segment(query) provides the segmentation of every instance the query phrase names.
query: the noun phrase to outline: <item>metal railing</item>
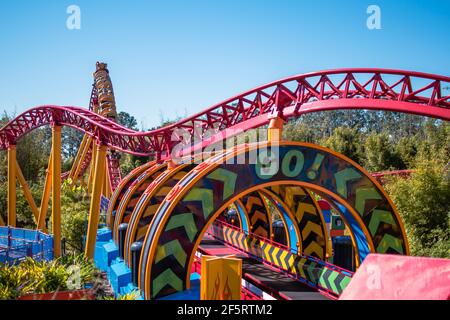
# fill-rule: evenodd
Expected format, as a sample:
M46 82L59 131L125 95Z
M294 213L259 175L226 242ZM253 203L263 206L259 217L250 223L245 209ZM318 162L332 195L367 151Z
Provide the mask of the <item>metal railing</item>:
M342 268L322 260L316 257L304 254L305 253L300 252L296 249L274 241L261 236L241 229L233 225L227 223L221 220L215 220L212 226L216 224L229 228L233 229L250 237L255 238L263 242L270 244L283 250L292 252L292 253L301 257L301 258L305 258L318 264L339 272L348 276L352 276L353 272Z
M0 227L0 263L16 264L28 257L30 257L37 261L48 260L53 260L53 238L50 236L39 231L7 227Z
M264 258L264 254L255 254L253 248L248 247L249 251L248 251L224 239L224 228L232 229L251 238L259 240L262 244L269 244L278 248L281 250L287 251L291 254L298 257L315 263L314 269L327 269L329 270L350 278L353 276L353 272L349 271L327 262L314 257L297 252L297 250L291 248L260 236L242 230L225 222L216 220L210 227L207 232L216 239L248 255L252 258L281 272L286 275L322 292L328 295L335 297L341 294L326 286L325 287L318 282L318 279L310 279L307 277L302 276L295 272L291 272L294 266L288 266L288 271L282 266Z

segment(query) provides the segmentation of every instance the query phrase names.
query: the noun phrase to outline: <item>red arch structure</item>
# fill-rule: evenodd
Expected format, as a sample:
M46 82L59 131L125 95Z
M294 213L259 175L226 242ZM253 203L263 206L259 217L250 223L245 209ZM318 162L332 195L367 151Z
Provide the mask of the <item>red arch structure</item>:
M153 156L160 160L169 158L171 150L178 141L173 141L173 133L178 129L183 129L192 134L200 128L200 135L213 128L220 138L226 138L234 134L235 130L254 128L267 124L271 118L280 117L285 119L299 116L306 113L340 109L365 109L403 112L450 120L450 95L443 95L443 88L450 86L450 77L416 72L385 69L369 69L340 69L308 73L279 80L256 88L224 101L194 115L169 126L148 132L138 132L128 129L89 110L75 107L49 106L42 106L30 109L17 117L0 130L0 150L6 149L10 144L14 144L24 135L36 128L49 124L66 125L77 129L95 138L102 143L113 149L136 155ZM204 140L198 147L206 147L212 140Z

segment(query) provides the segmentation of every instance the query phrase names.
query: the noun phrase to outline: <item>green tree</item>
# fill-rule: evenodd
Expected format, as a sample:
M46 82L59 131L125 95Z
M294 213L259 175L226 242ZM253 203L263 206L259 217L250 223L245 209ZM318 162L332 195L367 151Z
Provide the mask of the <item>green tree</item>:
M404 222L410 243L412 254L422 256L450 257L450 176L445 163L441 160L423 158L418 161L418 165L415 170L410 179L403 179L398 177L390 179L384 186L397 207Z
M127 154L121 154L120 163L120 168L123 176L125 176L135 168L143 164L148 161L149 161L149 157L141 157L133 155ZM117 121L118 123L130 129L137 131L137 121L135 117L126 112L122 111L118 113Z
M391 142L387 133L383 132L384 133L372 133L367 136L364 142L363 147L364 150L362 158L362 164L365 169L372 172L396 169L405 167L401 158L397 153Z
M332 135L327 138L323 139L321 142L322 145L331 149L337 152L345 155L355 161L360 163L361 147L361 136L357 129L345 127L339 127L334 130Z
M284 139L294 141L307 142L312 143L316 143L317 137L313 129L300 121L292 122L285 125L283 131L283 135Z
M87 190L78 185L73 185L66 181L62 184L61 203L61 215L62 237L66 239L68 246L68 248L76 252L81 248L83 237L86 233L86 223L89 211L90 203L90 199Z
M133 116L126 112L122 111L118 113L117 118L117 122L122 125L130 129L137 130L137 121L134 116Z

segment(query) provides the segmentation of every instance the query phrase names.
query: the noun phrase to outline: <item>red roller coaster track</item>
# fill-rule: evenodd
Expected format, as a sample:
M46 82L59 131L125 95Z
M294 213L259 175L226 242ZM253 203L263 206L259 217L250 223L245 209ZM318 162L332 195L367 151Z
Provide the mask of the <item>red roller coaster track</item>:
M15 144L22 136L34 129L47 124L58 124L72 127L94 137L99 142L113 149L141 156L153 155L160 159L168 158L176 141L172 141L172 135L176 129L183 129L192 134L200 127L202 133L212 129L224 138L233 134L230 129L244 129L255 128L266 124L273 118L278 116L285 119L312 112L340 109L366 109L402 112L450 120L450 95L442 95L442 89L450 85L450 77L416 72L380 69L338 69L294 76L267 84L241 94L211 107L204 111L169 126L148 132L135 132L86 109L73 107L43 106L33 108L23 113L0 129L0 150L5 149L11 144ZM201 144L204 147L210 142L206 141Z

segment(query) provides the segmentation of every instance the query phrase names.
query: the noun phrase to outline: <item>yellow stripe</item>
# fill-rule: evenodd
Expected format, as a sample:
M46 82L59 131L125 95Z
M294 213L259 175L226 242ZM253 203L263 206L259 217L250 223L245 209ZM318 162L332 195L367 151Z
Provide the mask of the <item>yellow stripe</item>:
M322 231L321 226L311 221L308 221L306 225L302 231L302 235L303 239L306 239L312 231L318 235L322 235Z
M302 219L305 212L307 212L315 215L316 214L316 210L314 206L314 205L307 203L300 203L297 208L295 215L297 220L300 222Z
M295 267L294 263L295 261L295 255L294 255L290 253L289 252L288 267L290 268L286 270L290 270L290 271L295 274L297 273Z
M274 249L271 255L272 257L273 263L278 266L281 267L280 263L277 258L278 254L278 252L281 250L277 247L274 247Z
M281 265L284 270L289 271L291 271L288 269L290 269L286 263L286 256L288 255L288 251L284 250L283 249L280 257L280 259Z
M273 263L270 256L269 250L270 250L272 246L268 244L266 244L264 250L264 259L270 262L271 263Z
M301 260L299 261L297 265L301 275L303 278L307 279L307 278L304 272L303 267L305 263L307 260L305 258L301 258Z
M305 254L309 255L313 255L313 253L317 253L315 254L320 257L323 256L323 249L317 242L313 241L314 242L311 242L305 250Z

